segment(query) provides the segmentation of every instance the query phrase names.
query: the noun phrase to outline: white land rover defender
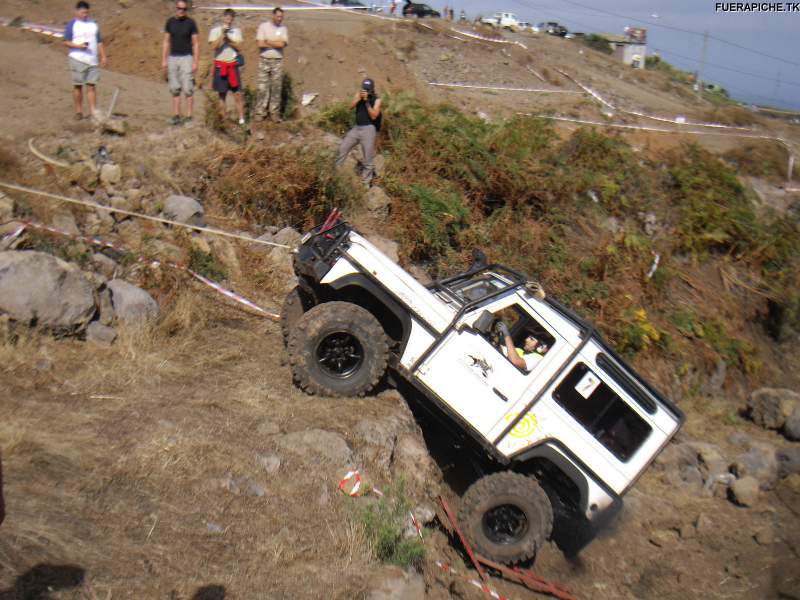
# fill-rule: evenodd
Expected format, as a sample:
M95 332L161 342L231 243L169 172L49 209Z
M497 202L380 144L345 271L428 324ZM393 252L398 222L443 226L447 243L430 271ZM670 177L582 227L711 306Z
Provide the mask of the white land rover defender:
M470 436L492 465L464 494L458 516L465 534L478 553L492 560L510 564L530 559L554 532L554 509L578 518L582 528L593 532L621 508L623 496L682 425L684 414L635 372L601 338L594 327L545 294L522 275L499 265L476 264L464 273L424 286L343 221L331 224L330 220L305 235L293 261L299 284L285 299L282 324L294 379L308 393L335 396L364 395L386 376L391 383L404 380L419 391L427 406L446 418L454 431ZM540 341L537 359L524 361L529 370L514 366L503 350L506 327L515 347L523 347L529 335ZM573 530L576 521L570 518L563 527Z

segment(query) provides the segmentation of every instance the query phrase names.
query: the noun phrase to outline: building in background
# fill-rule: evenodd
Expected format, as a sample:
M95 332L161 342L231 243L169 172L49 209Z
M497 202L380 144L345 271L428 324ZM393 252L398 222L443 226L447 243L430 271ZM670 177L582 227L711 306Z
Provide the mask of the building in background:
M612 55L622 62L635 68L645 69L645 65L647 46L647 30L643 28L626 27L624 35L610 34L600 34L608 40L612 50Z

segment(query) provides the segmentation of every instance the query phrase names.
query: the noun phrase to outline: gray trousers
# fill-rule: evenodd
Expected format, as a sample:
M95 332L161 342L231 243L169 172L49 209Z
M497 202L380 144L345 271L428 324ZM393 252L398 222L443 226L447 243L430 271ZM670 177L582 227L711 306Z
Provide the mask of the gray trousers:
M377 133L375 126L371 125L357 126L350 129L340 144L336 161L336 167L340 166L345 160L350 152L357 144L361 145L364 157L364 170L362 174L365 181L370 181L374 175L375 142Z

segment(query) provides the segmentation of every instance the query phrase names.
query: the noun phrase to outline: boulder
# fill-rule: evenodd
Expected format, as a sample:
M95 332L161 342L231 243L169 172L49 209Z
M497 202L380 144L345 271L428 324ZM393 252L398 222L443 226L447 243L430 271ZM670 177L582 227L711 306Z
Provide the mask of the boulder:
M285 227L277 232L270 241L275 243L287 245L292 249L298 245L299 245L302 235L294 229L290 227Z
M374 234L369 236L369 241L373 244L391 260L395 262L399 262L399 244L392 240Z
M154 319L159 315L159 307L155 300L145 291L121 279L114 279L108 283L115 315L122 321L128 324L134 324Z
M723 457L718 447L709 443L695 441L685 444L696 454L697 465L706 483L709 479L713 479L720 475L728 472L728 463Z
M164 203L164 207L162 212L162 216L167 219L201 227L205 227L204 214L204 210L201 204L196 200L188 196L174 195L170 195Z
M760 489L758 480L753 477L746 476L733 482L729 489L731 499L737 504L741 506L750 507L754 506L758 498Z
M373 160L373 164L374 172L376 176L382 176L385 172L385 158L383 154L377 153Z
M86 338L88 342L103 346L110 346L116 339L117 335L114 329L99 322L96 321L89 324L86 331Z
M794 474L781 481L776 488L775 493L784 504L796 517L800 517L800 474Z
M765 428L772 429L781 429L785 424L787 417L791 416L796 408L800 403L800 394L787 389L775 388L760 388L752 393L747 403L749 415L753 422Z
M778 467L778 478L783 479L796 474L800 474L800 447L794 446L777 450L775 454Z
M761 489L766 491L773 488L778 478L778 462L776 455L775 448L767 444L756 443L746 452L736 457L732 466L732 471L740 478L747 476L755 478L759 483Z
M405 571L397 567L382 567L371 574L367 587L370 591L366 595L367 600L417 600L425 596L425 581L419 573Z
M106 186L117 184L121 179L122 173L121 168L118 164L105 163L100 169L99 179L102 184Z
M77 267L43 252L31 251L0 251L0 312L6 313L14 320L61 330L75 330L83 328L95 313L94 287Z
M98 293L99 322L104 325L111 325L115 316L111 296L111 291L104 285Z
M337 433L325 430L315 429L302 430L275 437L275 442L284 449L304 457L310 461L323 461L339 467L347 467L352 466L353 457L352 452L344 438Z
M266 455L258 455L256 460L259 465L268 473L272 474L278 471L281 465L281 460L277 455L273 454L268 454Z
M101 253L94 253L91 258L91 262L94 269L109 279L113 277L118 265L113 259Z
M786 419L782 431L784 436L791 441L800 441L800 402L794 406L794 407L790 415Z
M391 200L390 199L383 189L378 186L371 186L366 195L366 202L367 208L372 215L377 218L382 220L387 218L389 214Z
M121 136L126 135L128 128L128 123L124 119L116 118L107 118L102 123L102 129L104 133L109 133Z
M68 211L63 211L54 214L51 219L51 223L54 228L71 235L75 236L79 236L81 232L78 227L74 215Z

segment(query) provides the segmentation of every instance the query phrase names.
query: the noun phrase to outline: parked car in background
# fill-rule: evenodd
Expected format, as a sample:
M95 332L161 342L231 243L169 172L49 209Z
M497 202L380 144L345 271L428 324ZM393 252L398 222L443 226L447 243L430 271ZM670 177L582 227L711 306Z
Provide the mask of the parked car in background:
M567 28L560 24L556 22L543 22L538 25L539 31L552 35L556 36L565 37L568 32Z
M521 31L521 26L515 14L510 12L499 12L490 17L481 19L481 23L489 25L501 29L513 31Z
M363 10L371 12L381 12L383 8L373 4L367 6L357 0L331 0L331 6L336 6L345 8L349 8L359 10Z
M419 18L426 17L430 17L441 18L441 13L428 5L421 3L407 2L403 7L402 12L403 16L415 16Z

